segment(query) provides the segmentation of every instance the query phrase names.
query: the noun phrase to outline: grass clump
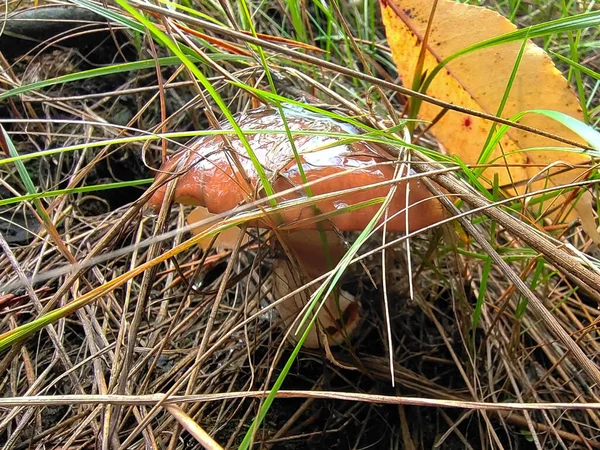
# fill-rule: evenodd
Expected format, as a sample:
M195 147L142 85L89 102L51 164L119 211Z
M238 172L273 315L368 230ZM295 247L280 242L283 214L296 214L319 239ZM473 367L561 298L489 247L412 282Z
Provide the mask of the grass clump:
M502 446L597 448L598 420L595 367L598 363L598 251L575 223L537 222L537 232L523 219L525 199L504 199L498 186L487 191L479 179L482 171L440 153L425 124L416 121L413 142L403 136L407 97L384 82L399 84L375 0L348 2L163 2L158 3L71 1L66 9L94 11L93 20L77 18L60 33L27 41L21 52L1 58L3 81L0 99L5 159L0 160L0 241L5 258L0 258L0 384L1 388L0 439L6 449L34 446L129 448L250 448L357 448L402 447L483 448ZM273 254L265 235L249 230L250 242L235 251L201 251L185 226L186 207L178 205L154 215L146 207L148 184L167 155L184 147L187 141L227 120L241 137L234 115L261 104L296 104L360 126L368 139L410 149L410 162L423 179L442 173L444 194L458 219L419 235L384 237L373 228L346 237L351 251L321 287L323 294L338 280L362 302L364 325L350 343L327 352L290 346L273 311L270 272ZM578 92L589 126L598 127L597 29L580 27L536 35L535 40L551 53ZM587 12L575 3L506 1L489 4L521 27L545 25ZM597 195L596 172L581 184ZM9 22L14 9L31 11L34 7L8 2ZM270 196L263 207L278 209L277 196ZM271 194L268 176L262 174L266 195ZM219 224L223 230L236 222L230 219ZM542 202L556 197L549 189Z

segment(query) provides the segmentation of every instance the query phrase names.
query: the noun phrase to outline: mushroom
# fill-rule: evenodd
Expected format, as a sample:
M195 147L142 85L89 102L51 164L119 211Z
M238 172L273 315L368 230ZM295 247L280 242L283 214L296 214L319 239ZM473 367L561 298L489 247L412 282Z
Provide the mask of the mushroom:
M359 135L359 130L352 125L340 122L323 115L287 107L283 110L289 130L293 133L294 146L299 156L297 161L278 110L262 107L236 117L237 122L242 130L257 130L245 136L276 193L286 192L277 198L277 203L296 201L292 206L250 223L251 226L274 229L277 237L291 259L279 258L274 267L274 291L278 299L300 286L307 277L313 279L327 272L339 262L346 250L337 232L364 230L380 205L372 205L349 211L348 207L388 195L391 185L383 183L398 179L392 157L381 147L371 142L346 140L342 143L339 138L324 133ZM232 212L244 202L253 201L265 195L258 174L244 146L238 137L229 133L228 139L221 135L202 136L191 142L186 149L174 155L160 168L165 173L187 168L176 180L174 196L176 202L203 207L213 214ZM402 232L418 230L443 219L442 207L418 179L412 179L408 193L409 213L408 230L406 226L407 181L400 181L389 204L387 230ZM328 344L339 344L348 338L360 322L358 302L349 293L339 290L327 298L317 317L318 330L313 327L304 343L306 347L319 348L322 336L327 335ZM286 326L291 326L310 298L310 291L298 294L278 304L278 311ZM162 204L166 191L164 184L158 188L148 202L156 208ZM376 183L381 185L335 196L317 197L345 190L368 186ZM318 200L310 201L298 166L301 165L312 194ZM325 232L330 260L328 265L322 241ZM293 328L290 333L295 340L304 333ZM231 125L223 123L222 130L231 130Z

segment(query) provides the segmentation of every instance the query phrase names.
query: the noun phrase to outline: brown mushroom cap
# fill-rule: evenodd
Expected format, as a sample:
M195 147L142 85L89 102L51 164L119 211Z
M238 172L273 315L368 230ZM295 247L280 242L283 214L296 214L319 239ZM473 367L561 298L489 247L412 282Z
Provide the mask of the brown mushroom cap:
M183 174L178 178L175 193L175 201L185 204L204 206L212 213L217 214L230 211L245 201L251 201L264 195L264 191L256 192L260 182L257 172L242 143L236 135L229 135L230 148L221 134L200 137L188 145L188 149L175 155L167 161L161 171L172 172L183 169ZM338 173L340 175L310 186L312 194L316 196L392 180L394 176L393 160L387 152L374 143L363 141L339 144L340 138L320 135L303 134L294 136L294 143L309 183ZM290 143L286 134L283 121L278 112L269 108L261 108L237 117L237 122L242 130L274 130L280 133L258 133L245 135L276 192L280 192L299 186L297 191L278 198L277 202L305 197L306 193ZM312 207L315 203L322 214L332 213L346 207L388 195L391 185L386 185L322 200L296 208L288 209L278 214L280 224L292 224L299 220L314 217L315 211ZM418 204L409 209L409 231L414 231L435 223L443 218L441 206L418 179L410 180L409 204ZM354 126L336 121L322 115L286 108L284 112L290 131L310 131L360 134ZM330 223L342 231L363 230L381 205L374 205L330 217L324 224ZM388 217L406 209L406 182L400 182L389 206ZM387 222L388 231L406 231L404 211ZM161 205L167 188L163 184L149 200L155 208ZM317 228L315 221L304 220L302 228ZM248 179L247 183L237 164L241 165ZM230 124L222 124L223 130L231 129ZM239 162L234 161L234 152Z
M315 197L393 180L395 168L394 159L378 145L364 141L341 142L342 138L310 133L310 131L359 135L359 130L351 125L335 121L325 116L287 108L284 115L291 131L305 131L309 133L296 135L293 140L308 182L327 179L309 186ZM175 202L205 207L212 214L228 213L244 202L250 202L265 195L258 174L243 144L236 135L229 134L228 138L218 135L200 137L189 144L187 149L173 156L162 168L163 172L181 172L176 181ZM320 223L326 228L333 226L342 231L363 230L379 208L379 204L333 215L328 214L379 197L387 197L392 185L388 184L309 202L277 212L273 220L262 219L249 225L263 226L284 225L295 231L278 233L278 238L291 254L291 260L277 259L274 268L274 294L280 298L303 284L303 277L315 278L329 271L320 234L316 231L315 204L319 212L329 217ZM278 112L268 108L261 108L237 117L238 125L244 130L257 130L261 132L246 135L248 141L276 193L287 191L294 187L299 188L276 199L278 203L307 197L293 149L284 130L284 123ZM326 344L341 344L360 325L360 306L351 295L340 290L338 296L331 294L323 302L323 307L317 315L318 326L311 329L303 345L315 348L323 344L322 336L327 335ZM409 222L408 231L416 231L443 219L442 206L416 178L409 183ZM387 227L388 231L407 231L405 216L407 181L400 181L389 205ZM296 318L308 302L314 289L310 288L278 303L277 308L286 328L297 326ZM337 264L346 250L339 236L330 230L327 234L329 256L332 265ZM156 209L163 203L167 187L163 184L149 200ZM197 209L189 219L192 223L205 216L205 211ZM302 333L294 329L290 339L297 340ZM223 124L222 129L231 130L230 124Z

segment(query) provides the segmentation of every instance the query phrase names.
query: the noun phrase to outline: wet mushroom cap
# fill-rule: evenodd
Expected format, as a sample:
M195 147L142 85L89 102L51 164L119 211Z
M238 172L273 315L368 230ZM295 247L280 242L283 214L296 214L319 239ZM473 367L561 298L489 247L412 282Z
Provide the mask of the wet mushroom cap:
M279 299L302 286L306 280L321 276L341 260L346 248L336 231L327 231L327 251L323 245L321 235L317 230L319 219L314 214L321 214L328 219L320 222L325 229L334 227L341 231L363 230L380 207L380 203L360 208L351 207L389 194L395 174L395 161L381 146L370 142L352 140L350 135L360 135L359 130L352 125L333 120L327 116L286 108L284 112L302 168L310 185L314 199L306 202L307 194L292 146L285 131L285 124L278 112L268 108L261 108L237 117L238 123L276 193L289 192L277 197L278 206L284 206L286 201L302 200L285 209L278 208L276 215L249 222L251 226L288 228L278 233L278 240L291 258L277 258L274 264L274 294ZM176 202L203 207L213 214L234 212L238 206L264 197L265 193L256 170L244 146L229 124L221 124L230 133L199 137L167 161L161 171L177 175L174 196ZM388 231L416 231L443 219L441 205L417 179L400 181L389 205L387 227ZM316 348L322 345L324 335L329 346L345 342L360 325L360 305L352 295L339 289L339 296L332 294L327 297L317 315L318 327L312 327L303 346ZM285 328L298 327L297 317L308 304L312 291L311 287L287 298L276 305ZM165 183L151 196L150 203L157 209L163 203L166 191ZM405 214L408 184L409 224L407 228ZM302 333L293 328L289 339L296 340ZM207 211L196 208L196 219L204 217ZM338 194L325 198L317 198L327 194ZM384 185L359 189L378 183ZM337 193L353 188L351 193Z
M395 168L392 157L377 144L365 141L339 142L344 136L326 136L312 132L322 133L359 134L359 130L352 125L336 121L323 115L286 108L284 112L290 131L303 133L294 135L294 143L308 182L330 177L310 186L313 197L393 180ZM160 170L180 173L175 192L175 202L206 207L213 214L229 212L244 202L252 201L264 196L257 172L242 143L235 134L228 134L228 139L217 134L201 137L191 142L186 149L171 157ZM237 122L242 130L258 130L258 133L247 133L246 137L262 166L275 192L281 192L296 187L296 191L277 198L277 203L306 197L301 175L281 117L278 112L268 108L261 108L239 116ZM315 229L317 222L309 219L315 216L314 204L325 215L379 197L386 197L392 185L384 185L304 204L278 213L279 223L289 225L302 220L302 228ZM411 179L409 191L409 205L409 231L414 231L435 223L443 218L441 206L418 179ZM376 204L329 217L323 224L332 224L341 231L363 230L381 205ZM388 231L405 231L406 182L400 182L389 206L387 227ZM166 190L166 185L162 185L149 200L156 209L161 206ZM231 130L230 124L222 124L222 130ZM241 166L247 178L238 170Z

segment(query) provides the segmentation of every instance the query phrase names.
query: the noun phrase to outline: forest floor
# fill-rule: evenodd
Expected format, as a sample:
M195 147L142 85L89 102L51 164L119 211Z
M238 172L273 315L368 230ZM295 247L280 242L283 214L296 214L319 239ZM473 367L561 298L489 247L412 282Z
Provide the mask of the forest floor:
M252 438L255 448L406 448L600 448L600 418L597 382L556 334L555 322L599 371L598 300L553 263L556 254L541 252L524 241L517 231L473 215L474 226L553 315L552 324L535 314L511 281L504 266L495 265L480 242L454 221L410 238L410 258L404 243L385 249L381 232L366 240L357 255L374 252L346 269L341 286L360 300L362 323L350 341L329 350L302 348L297 355L277 314L267 308L275 300L270 279L275 254L265 234L249 230L250 241L237 251L189 246L172 255L166 253L191 237L184 229L189 206L175 205L159 214L148 206L146 193L163 159L189 141L192 132L210 128L207 110L224 119L211 96L185 64L139 23L107 23L81 6L123 16L119 4L76 0L58 3L42 2L46 13L10 22L1 36L0 121L6 134L1 143L9 158L0 161L0 332L0 420L0 441L5 449L42 448L144 448L175 449L244 447ZM242 5L251 13L256 32L273 37L261 39L391 82L398 83L377 1L219 2L181 1L185 15L252 36ZM405 112L406 96L355 77L291 58L265 46L265 58L289 98L341 114L392 123L390 110ZM233 78L258 89L270 88L258 51L237 38L189 23L201 36L173 27L172 7L165 2L160 13L145 11L195 54L189 56L234 115L261 104L250 92L230 83ZM598 127L600 61L596 29L535 39L543 48L577 60L592 73L577 73L562 62L558 67L587 100L591 126ZM580 3L535 2L486 2L521 28L587 12ZM548 225L548 243L562 242L579 264L597 275L599 252L576 223ZM418 144L436 153L440 149L432 135L425 133ZM593 408L540 407L535 404L595 403ZM272 404L261 394L274 388L277 378L284 379ZM35 11L21 2L8 2L8 17L18 10ZM346 241L353 243L359 233L345 233ZM160 403L155 394L168 394L171 400ZM510 207L494 207L520 218ZM252 423L263 418L253 434ZM457 168L453 177L466 179Z

